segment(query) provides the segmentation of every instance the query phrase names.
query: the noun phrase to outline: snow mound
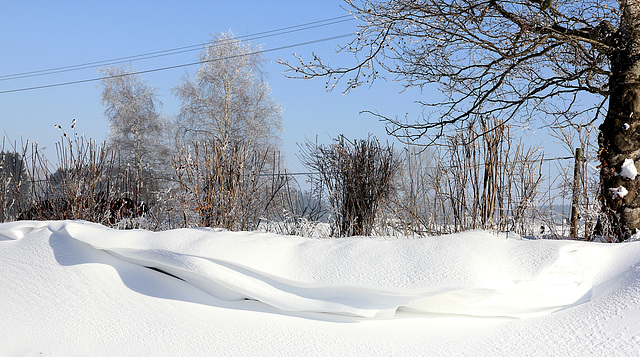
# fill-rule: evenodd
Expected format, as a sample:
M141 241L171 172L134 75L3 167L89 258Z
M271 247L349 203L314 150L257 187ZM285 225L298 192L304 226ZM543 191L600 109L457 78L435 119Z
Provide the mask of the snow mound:
M232 250L235 245L249 256L255 256L270 243L276 246L292 244L286 240L295 239L297 245L319 246L313 252L320 255L326 242L320 240L280 237L264 234L231 233L200 230L177 232L120 231L85 222L65 222L61 223L25 222L4 225L0 234L11 239L20 239L45 226L58 234L62 234L127 262L168 273L221 300L256 300L286 312L317 312L369 318L374 317L391 317L401 308L413 312L520 318L543 315L588 301L598 270L610 255L606 248L586 246L563 246L558 251L558 257L545 268L535 272L522 272L509 277L495 271L488 275L462 276L452 280L428 281L405 288L375 286L374 281L359 285L343 279L332 284L330 277L324 278L325 283L315 282L309 277L291 275L305 267L292 264L285 267L282 259L271 262L274 266L259 264L219 252ZM492 246L494 253L500 254L511 242L494 242L498 239L486 233L477 233L476 241L468 243ZM336 266L351 264L381 264L381 269L392 270L394 266L386 266L362 252L358 262L332 257ZM487 263L483 259L476 259L461 271L481 273ZM437 238L430 240L396 242L421 245L423 249L438 249L433 244L448 238ZM353 246L383 243L360 238L348 240ZM450 272L441 271L445 266L430 267L430 275L447 276ZM257 238L266 242L252 247ZM506 269L517 273L518 267L511 266ZM456 252L440 252L446 256Z
M551 329L545 345L558 336L576 335L575 350L590 354L606 347L607 343L592 348L580 341L579 327L590 338L609 341L619 323L611 319L615 316L640 317L640 242L614 245L578 242L506 239L484 231L421 239L383 238L314 239L259 233L214 231L209 229L185 229L163 232L119 231L82 221L47 222L24 221L0 224L0 318L0 330L4 335L0 350L15 355L34 354L46 350L68 355L104 354L109 355L166 355L190 353L200 355L231 355L308 354L306 348L314 345L321 354L368 354L356 347L365 341L382 355L392 353L419 355L418 345L448 355L478 347L482 355L496 355L495 345L514 353L526 350L543 353L545 347L513 337L508 330L515 329L523 336ZM615 333L627 339L616 348L629 352L640 352L640 330L635 322L626 324L627 330ZM309 328L316 334L335 335L331 343L311 337ZM257 336L270 336L269 348L262 342L252 341ZM418 331L429 331L434 337L425 339ZM517 324L501 325L498 321L523 321ZM352 322L366 323L360 328L348 327ZM105 341L124 341L105 348ZM176 348L162 349L166 341ZM477 341L490 341L482 348Z

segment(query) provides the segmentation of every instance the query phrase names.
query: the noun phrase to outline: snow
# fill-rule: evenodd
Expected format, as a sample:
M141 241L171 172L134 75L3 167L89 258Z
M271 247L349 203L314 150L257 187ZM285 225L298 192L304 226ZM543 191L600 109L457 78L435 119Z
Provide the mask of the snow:
M515 239L483 231L420 239L375 237L371 238L316 239L251 232L230 232L207 229L185 229L155 233L141 230L119 231L83 221L25 221L0 224L0 355L111 356L307 355L374 356L403 355L449 356L454 355L555 355L586 356L601 355L636 356L640 351L640 242L612 244L565 241ZM153 267L173 275L164 274L146 267Z
M617 197L623 198L628 194L628 190L624 187L622 186L620 186L616 188L610 188L611 193L612 192L614 200Z
M624 178L631 180L634 180L638 174L638 172L632 159L625 159L622 165L620 175Z

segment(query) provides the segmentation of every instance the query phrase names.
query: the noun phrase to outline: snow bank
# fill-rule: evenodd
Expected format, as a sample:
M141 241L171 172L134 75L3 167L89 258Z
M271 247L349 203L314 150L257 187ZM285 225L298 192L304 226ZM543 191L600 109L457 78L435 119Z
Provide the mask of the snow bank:
M528 351L545 354L553 340L562 341L577 355L611 349L632 355L640 352L640 330L634 318L640 318L640 243L612 245L561 241L535 241L507 239L483 231L424 239L351 238L328 240L281 236L272 234L219 232L206 229L187 229L164 232L118 231L85 222L16 222L0 224L0 327L3 335L0 350L16 355L50 352L63 355L92 354L117 355L234 355L313 354L368 355L449 355L472 351L479 356ZM554 333L542 339L534 336L548 329ZM162 274L146 267L152 267L172 275ZM588 335L591 342L580 341Z

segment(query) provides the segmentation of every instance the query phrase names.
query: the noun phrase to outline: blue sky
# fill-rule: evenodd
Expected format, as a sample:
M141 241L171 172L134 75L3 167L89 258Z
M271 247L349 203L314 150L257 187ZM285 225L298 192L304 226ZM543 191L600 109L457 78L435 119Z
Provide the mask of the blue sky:
M0 14L0 91L94 78L98 77L97 68L19 79L3 80L2 76L111 59L199 44L207 41L212 34L231 30L239 37L346 15L342 0L131 1L75 1L5 1ZM339 89L327 94L323 79L305 81L285 78L282 74L284 67L275 63L278 57L291 59L294 52L308 59L313 51L332 64L351 64L353 59L347 54L335 54L337 47L347 42L349 37L330 41L265 53L266 69L274 97L284 108L282 146L290 171L305 171L297 158L298 144L308 139L326 143L341 134L353 139L366 137L369 133L398 145L394 139L386 136L384 124L368 114L358 114L365 109L392 117L407 117L412 121L423 113L416 100L426 101L439 94L435 86L422 93L414 88L402 93L402 85L391 78L377 81L373 86L359 88L344 96ZM77 131L101 143L108 135L108 126L100 99L101 90L95 82L67 86L0 94L0 137L5 136L14 141L26 140L37 141L51 159L55 159L55 143L62 133L53 126L57 124L69 130L73 118L77 119ZM266 50L357 32L357 20L327 26L252 41ZM178 112L180 104L170 91L185 74L195 72L197 66L143 74L150 85L157 88L164 114L173 119ZM141 71L197 61L198 50L177 55L132 62L136 69ZM534 124L525 141L542 144L548 156L571 156Z
M208 41L211 34L232 30L238 37L348 14L339 0L241 0L237 1L26 1L5 3L0 14L2 54L0 58L0 76L105 60L197 44ZM349 63L350 55L334 56L335 49L349 39L345 38L266 53L268 78L274 97L284 108L283 148L291 170L303 169L295 156L298 144L308 138L326 142L342 133L351 138L364 138L370 133L386 140L384 124L369 115L358 113L364 110L378 111L390 116L419 115L422 109L414 102L422 97L416 89L400 95L401 85L390 80L378 82L371 87L359 89L347 95L338 90L328 94L322 79L306 81L289 79L282 76L283 67L275 63L277 57L290 58L294 52L309 57L312 51L336 63ZM46 147L48 152L55 152L53 146L61 134L53 125L58 124L68 129L74 117L78 120L77 131L99 141L106 139L108 126L100 100L101 91L96 82L13 93L0 94L0 134L12 140L28 139ZM252 42L268 49L356 32L358 23L354 20L310 30L260 39ZM179 103L170 92L185 73L193 73L197 66L143 74L150 85L157 88L166 115L173 118L178 112ZM0 91L93 78L98 76L95 67L83 70L21 79L0 80ZM131 62L139 71L197 61L198 50L150 60Z

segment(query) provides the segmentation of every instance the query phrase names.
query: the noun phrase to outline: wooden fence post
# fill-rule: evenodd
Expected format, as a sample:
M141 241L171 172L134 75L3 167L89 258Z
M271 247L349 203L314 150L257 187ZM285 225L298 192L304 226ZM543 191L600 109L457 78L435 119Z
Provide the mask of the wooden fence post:
M582 148L576 148L575 152L574 173L573 183L572 202L571 216L570 229L570 238L577 238L577 223L579 196L580 180L581 170L582 152Z

